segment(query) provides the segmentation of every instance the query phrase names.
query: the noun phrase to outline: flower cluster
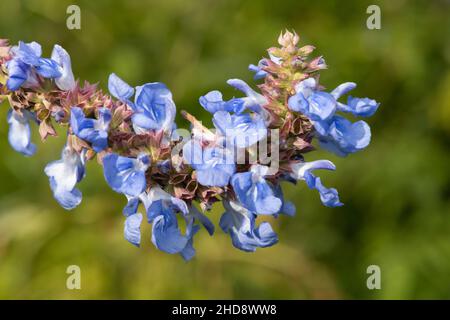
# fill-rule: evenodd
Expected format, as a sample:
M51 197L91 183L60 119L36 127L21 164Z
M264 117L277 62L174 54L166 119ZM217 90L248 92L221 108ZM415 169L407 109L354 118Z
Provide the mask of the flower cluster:
M87 82L82 85L73 76L70 57L61 46L55 45L51 58L41 58L41 45L34 42L9 46L6 40L0 40L0 100L8 99L12 108L8 111L9 141L13 149L27 156L36 153L36 146L31 142L30 123L37 123L42 140L55 133L54 124L67 127L67 140L60 159L47 165L45 169L54 197L61 206L69 210L79 205L83 195L76 185L84 178L86 162L95 158L102 164L106 183L115 191L126 196L124 236L131 243L139 247L141 240L142 211L152 227L152 242L158 249L171 254L179 253L186 261L194 256L193 238L202 226L211 236L216 229L207 215L215 202L222 202L224 211L219 224L221 229L231 237L232 244L238 249L251 252L258 248L271 246L279 240L269 222L256 223L259 216L295 215L296 208L284 198L281 184L304 181L309 188L317 190L323 205L330 207L342 206L337 191L324 185L314 170L335 170L334 164L327 160L305 161L305 154L314 150L313 143L340 156L344 156L363 149L369 144L371 135L369 125L361 120L353 122L344 117L345 112L360 117L369 117L375 113L379 105L374 99L349 97L346 103L337 101L357 85L349 81L327 93L319 83L319 72L327 67L322 57L310 58L314 46L298 47L299 35L287 31L278 38L280 46L268 49L268 56L249 68L260 82L258 92L240 79L230 79L227 83L240 92L239 96L226 100L220 91L212 91L199 98L199 105L212 115L214 129L208 129L192 115L183 111L182 115L191 123L191 131L178 130L175 122L176 108L171 92L163 83L155 82L133 87L113 73L108 80L109 95ZM264 145L268 156L260 159L255 155Z

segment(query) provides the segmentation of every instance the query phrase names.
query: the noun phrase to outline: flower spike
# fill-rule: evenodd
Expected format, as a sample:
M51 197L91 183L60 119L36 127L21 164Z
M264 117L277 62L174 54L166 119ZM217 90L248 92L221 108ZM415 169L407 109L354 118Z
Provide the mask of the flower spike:
M195 257L194 237L203 226L211 236L216 228L208 216L215 202L222 202L224 209L219 225L223 232L229 235L233 246L248 253L278 243L278 237L269 222L257 222L259 216L295 216L296 207L283 197L283 183L302 181L311 189L317 190L323 206L336 207L343 205L336 189L325 186L314 170L336 170L335 165L329 160L306 161L307 153L319 147L343 157L359 151L370 145L371 133L368 123L362 120L352 122L345 116L370 117L379 109L379 103L372 99L344 96L357 87L355 83L347 81L328 93L319 82L319 73L327 67L323 56L311 57L315 48L310 45L298 46L300 38L296 32L284 31L278 38L279 47L268 48L268 56L248 68L260 82L256 89L240 79L231 79L226 82L236 90L237 97L224 97L219 90L210 91L199 98L199 105L210 113L215 129L208 129L192 115L182 110L181 115L191 123L191 131L178 130L175 122L176 108L172 93L166 85L157 81L133 86L112 72L108 80L109 95L87 82L83 86L73 75L70 55L61 46L55 45L50 58L42 57L42 47L36 42L21 42L11 47L6 40L0 39L0 98L9 100L11 107L7 116L9 127L8 139L12 148L26 156L32 156L37 148L31 141L31 123L37 123L42 140L57 134L54 125L67 127L67 140L60 159L49 163L45 169L54 198L65 209L70 210L81 204L82 194L76 186L85 176L86 162L95 158L102 165L106 182L114 191L125 195L127 202L122 211L125 217L123 230L125 239L138 248L142 239L149 239L157 249L170 254L178 254L186 261ZM152 237L141 237L141 226L144 219L151 225ZM144 211L138 212L141 204Z

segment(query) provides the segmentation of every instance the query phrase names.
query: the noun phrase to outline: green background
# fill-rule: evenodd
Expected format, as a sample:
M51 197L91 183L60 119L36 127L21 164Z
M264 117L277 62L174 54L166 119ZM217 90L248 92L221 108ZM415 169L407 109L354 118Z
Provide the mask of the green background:
M246 70L249 63L256 63L275 42L279 33L284 28L297 30L303 44L314 44L326 60L330 68L322 72L321 81L329 90L344 81L358 82L355 96L367 96L382 102L378 113L368 121L372 129L372 143L366 150L343 159L321 152L309 153L307 160L326 158L335 162L338 171L322 174L325 183L338 189L345 207L331 209L322 207L317 193L300 184L296 187L286 186L286 196L296 202L298 212L295 218L283 217L272 223L280 238L279 245L250 254L238 251L220 230L211 239L203 229L195 238L196 258L187 264L179 257L157 251L150 242L150 225L143 226L143 246L138 250L123 239L123 218L121 211L126 199L107 188L100 168L94 161L88 165L87 176L80 185L84 198L82 204L70 213L61 209L53 199L43 169L47 163L58 158L64 142L64 132L41 145L35 128L34 140L39 144L37 153L31 160L15 152L8 146L6 119L0 129L0 298L139 299L288 298L364 298L369 299L414 298L450 298L450 175L449 159L450 115L450 82L449 1L245 1L241 0L213 1L59 1L30 1L2 0L0 4L0 37L42 43L46 57L56 42L70 51L75 77L93 82L105 89L108 74L114 71L133 85L160 80L171 88L178 110L185 109L208 122L208 116L197 102L199 96L213 89L221 90L228 98L237 93L226 86L226 79L237 77L251 82L252 74ZM67 30L66 25L66 7L73 2L81 6L81 30ZM81 290L66 290L66 268L73 264L81 267ZM381 30L368 30L366 8L371 3L381 7ZM368 265L380 265L382 290L367 290ZM216 225L222 209L218 205L211 214ZM5 102L0 108L0 116L5 119L8 107ZM178 118L179 127L186 127L188 123Z

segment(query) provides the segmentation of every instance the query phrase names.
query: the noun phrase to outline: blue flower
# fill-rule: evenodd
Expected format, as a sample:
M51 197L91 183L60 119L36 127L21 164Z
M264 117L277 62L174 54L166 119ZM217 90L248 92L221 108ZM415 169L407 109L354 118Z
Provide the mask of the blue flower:
M147 193L141 194L140 199L147 211L147 218L149 223L152 223L152 242L158 249L171 254L179 253L185 260L189 260L194 256L195 252L193 245L193 237L199 229L199 226L194 224L195 219L189 215L189 209L185 202L177 198L173 197L159 187L154 187ZM186 230L184 236L179 228L176 213L181 212L183 217L186 222Z
M343 117L336 115L333 119L327 130L327 135L319 136L320 146L340 156L345 156L350 153L354 153L365 148L369 145L371 137L371 133L369 125L364 121L361 120L353 123Z
M41 47L38 43L34 42L27 44L23 42L19 42L19 46L11 48L12 60L8 61L7 66L9 77L7 81L7 86L9 90L13 91L18 89L27 82L35 84L37 81L32 73L33 69L40 75L45 78L57 78L62 76L61 72L59 70L58 65L54 60L40 57L42 53Z
M274 214L279 213L282 207L282 200L276 196L272 186L269 182L266 181L264 177L269 174L269 167L260 165L253 165L249 172L237 173L231 178L231 184L238 199L246 209L258 214Z
M225 210L220 220L219 225L224 232L230 234L233 246L241 250L249 252L253 252L260 247L268 247L277 243L278 239L276 234L268 222L262 222L257 228L255 225L256 215L245 208L236 201L223 200L223 203Z
M292 177L296 179L305 181L310 189L315 189L319 192L321 200L324 205L328 207L334 207L341 206L344 205L340 202L337 190L333 188L328 188L324 187L322 183L320 178L313 175L310 171L322 169L327 170L335 170L335 165L331 161L325 160L317 160L319 161L305 162L296 162L291 165Z
M267 129L264 121L259 114L250 114L246 113L238 115L232 115L224 110L214 113L213 120L214 125L218 131L226 140L230 147L246 148L253 145L267 136Z
M152 224L152 242L158 249L171 254L180 253L187 261L193 257L193 251L191 239L200 227L192 225L192 220L187 224L185 236L182 233L178 226L177 218L173 207L169 206L168 203L162 200L157 200L151 207L151 214L155 217L151 220Z
M336 111L346 112L351 113L357 116L370 116L374 114L379 105L375 100L349 97L347 106L337 101L340 97L356 87L355 83L349 82L341 84L330 93L317 90L317 81L313 78L309 78L300 82L296 87L296 94L289 99L288 103L289 107L292 111L303 113L310 119L316 131L321 146L326 149L340 156L344 156L358 151L366 147L370 142L371 135L369 126L363 121L358 121L353 123L341 116L336 114Z
M218 91L212 91L203 96L199 97L199 102L204 109L213 114L219 111L224 111L236 113L242 113L246 108L245 104L245 100L241 98L234 98L228 101L223 101L222 93Z
M137 158L130 158L117 155L117 154L112 153L107 155L103 159L104 173L106 181L114 191L134 197L139 196L147 187L145 172L150 165L150 159L148 155L144 154L139 155Z
M125 228L125 238L134 245L140 246L140 227L142 216L137 211L140 202L143 204L146 210L147 218L148 222L153 224L152 241L157 248L168 253L179 253L185 260L189 260L194 256L195 252L193 245L193 237L199 229L200 226L195 224L197 220L203 225L211 236L214 232L214 226L210 220L193 206L189 206L182 200L172 196L157 186L151 188L148 192L144 192L136 197L127 196L128 202L123 212L126 217ZM183 235L179 228L176 215L179 211L182 215L182 217L186 223L186 230Z
M73 133L79 138L91 143L93 148L95 152L100 152L107 148L108 144L108 130L111 119L111 111L104 107L98 109L98 119L94 119L86 118L82 109L78 107L71 107L71 114L70 123Z
M18 152L22 153L26 156L32 156L36 151L36 147L31 141L31 135L29 121L31 119L35 120L35 116L30 112L26 110L22 110L21 113L11 109L8 113L7 118L9 125L9 131L8 136L9 142L12 148Z
M202 185L209 186L222 187L228 185L230 178L236 172L236 167L233 158L227 155L227 151L220 147L207 147L203 149L198 141L191 140L184 145L183 150L183 155L184 159L196 172L198 182Z
M75 188L76 184L81 181L85 174L85 154L84 150L81 155L74 150L67 146L62 151L61 159L50 163L45 168L45 173L49 178L50 184L54 197L62 207L68 210L75 208L81 202L82 196L81 192Z
M351 113L356 116L369 117L373 115L377 110L380 104L375 101L375 100L367 98L358 98L349 96L347 101L347 105L338 102L337 107L338 111L349 113ZM331 93L335 98L337 100L343 95L354 89L356 87L356 83L348 82L340 85L331 92Z
M132 117L133 124L141 128L149 130L163 130L167 132L171 131L175 117L176 109L175 105L172 99L172 95L168 88L163 83L148 83L142 86L136 87L135 104L135 112Z
M58 70L62 75L55 79L55 83L59 89L65 91L69 91L73 90L76 86L76 84L72 70L71 64L71 60L69 55L65 49L58 45L55 45L52 52L51 59L56 62Z
M316 81L312 78L303 81L296 87L297 93L293 96L289 98L288 107L293 111L302 113L312 120L315 121L324 121L330 119L334 114L336 110L336 100L332 94L321 91L315 91Z
M116 75L112 73L109 78L108 85L109 90L112 95L122 101L128 104L133 110L132 120L134 127L137 132L144 130L162 130L166 132L171 132L174 127L174 121L176 112L176 108L172 98L172 94L165 84L157 82L153 83L149 83L136 87L135 100L133 104L129 99L134 94L134 89Z

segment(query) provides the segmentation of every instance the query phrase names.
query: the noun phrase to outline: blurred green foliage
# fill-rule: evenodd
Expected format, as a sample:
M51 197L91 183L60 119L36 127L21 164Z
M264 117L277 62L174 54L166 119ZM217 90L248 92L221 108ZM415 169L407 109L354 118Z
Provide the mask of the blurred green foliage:
M75 75L106 88L106 78L114 71L133 85L162 80L170 87L179 110L185 109L208 122L208 116L197 102L199 96L213 89L221 90L230 97L235 94L224 81L235 76L251 82L252 74L246 70L248 64L257 62L285 28L297 30L304 44L313 44L326 59L330 69L322 72L321 82L329 88L346 81L356 81L359 86L353 94L375 98L382 103L377 115L369 120L373 135L372 144L364 152L342 159L317 151L307 159L329 158L336 163L338 171L324 174L326 183L338 189L345 207L334 209L322 208L317 194L302 185L286 187L286 196L296 202L298 213L295 218L282 217L273 223L281 241L278 245L250 254L234 250L228 237L220 231L211 239L203 230L196 238L197 257L187 264L180 257L158 252L150 242L150 226L143 226L144 246L139 250L123 240L123 219L121 211L126 199L107 188L97 163L89 163L87 178L80 184L85 198L74 212L66 212L53 200L43 169L46 163L58 158L65 137L62 130L58 139L49 139L32 159L23 158L8 146L6 120L0 131L0 298L75 298L117 299L214 298L450 298L450 168L449 164L450 110L450 82L449 1L420 1L253 1L231 0L190 1L180 0L156 1L129 0L125 1L35 1L1 0L0 36L15 42L36 40L42 44L47 56L54 43L59 43L71 53ZM382 290L369 291L366 286L366 267L373 264L380 265L382 273ZM66 267L72 264L80 265L82 274L82 290L66 290ZM69 31L66 27L66 7L74 2L81 7L82 29ZM381 6L382 30L366 29L366 8L370 3ZM216 224L222 209L218 205L211 214ZM5 118L8 106L3 103L0 116ZM183 119L178 119L179 127L188 126Z

